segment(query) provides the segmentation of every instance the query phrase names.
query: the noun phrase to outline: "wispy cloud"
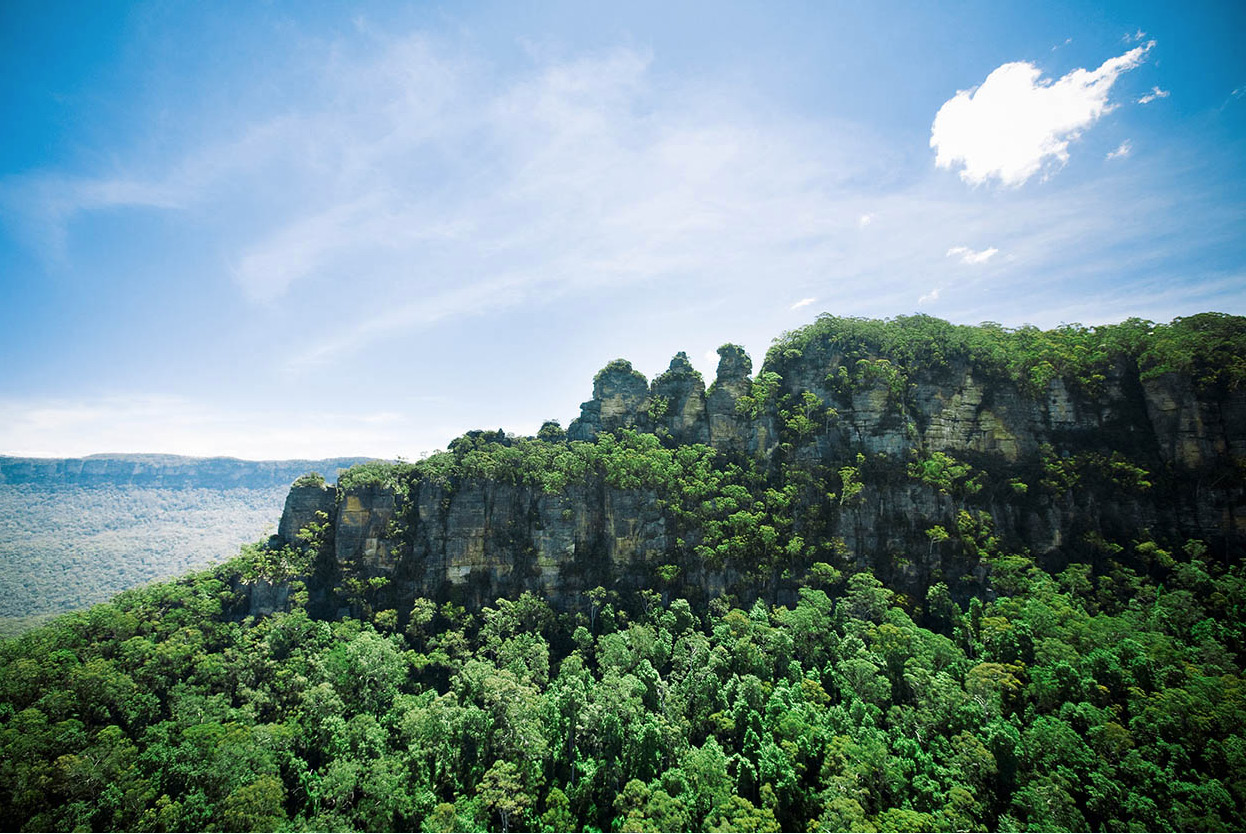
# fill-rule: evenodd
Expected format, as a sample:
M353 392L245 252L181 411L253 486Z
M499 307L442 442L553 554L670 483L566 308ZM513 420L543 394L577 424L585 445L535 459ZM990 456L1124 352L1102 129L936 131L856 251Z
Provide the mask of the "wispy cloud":
M938 300L940 296L940 288L934 288L918 298L918 306L923 306Z
M1120 187L1107 196L1090 185L1070 198L1068 188L1008 193L1007 211L984 211L977 195L920 177L881 192L877 185L893 168L889 143L855 125L760 114L705 78L680 85L654 71L655 56L627 47L533 62L508 75L429 37L375 35L370 50L331 50L306 67L307 90L277 116L225 125L220 138L164 159L118 161L114 170L81 179L50 172L4 183L6 219L25 218L35 243L55 249L83 216L121 207L188 215L183 231L212 222L214 235L198 239L259 315L288 314L290 321L316 321L266 362L300 371L344 361L375 344L404 349L416 335L452 323L592 299L634 288L678 287L716 302L715 316L755 322L759 343L785 325L781 304L770 321L747 313L761 283L779 297L799 298L816 286L821 304L844 314L891 315L929 293L933 281L990 279L992 289L1023 285L1037 269L1069 271L1071 254L1090 238L1123 246L1150 232L1163 207L1140 211L1126 223L1112 213ZM1078 131L1108 108L1106 94L1116 76L1143 59L1145 45L1090 71L1079 70L1051 83L1029 64L1005 64L974 93L959 94L936 117L939 154L962 158L962 178L1017 183L1062 155ZM1030 161L958 147L942 118L961 100L987 134L1007 110L991 103L1012 89L997 74L1011 66L1019 75L1020 106ZM1013 297L957 292L982 306L963 315L1000 320L1029 316ZM955 247L946 259L937 255L968 230L991 248ZM1025 254L1026 275L997 253ZM458 328L446 338L469 339L470 328Z
M994 180L1005 186L1020 186L1046 168L1062 166L1069 158L1069 144L1111 108L1106 98L1119 75L1141 64L1154 41L1106 61L1095 70L1077 69L1054 81L1044 78L1041 69L1025 61L1005 64L992 71L983 83L973 90L961 91L942 105L932 125L930 146L936 150L936 166L958 170L962 180L975 186Z
M956 246L947 250L946 257L959 257L961 263L973 265L985 263L990 260L1000 251L994 247L976 251L964 246Z
M1128 140L1123 140L1117 148L1107 153L1105 159L1109 160L1126 157L1130 155L1132 151L1132 143Z
M1147 104L1158 99L1168 98L1171 94L1170 91L1161 89L1159 86L1153 86L1152 91L1138 98L1137 103L1142 104Z
M0 183L0 214L10 219L19 235L39 254L46 264L64 264L68 249L67 224L79 213L125 208L179 209L186 203L186 191L178 182L147 182L122 176L114 178L74 178L55 174L47 176L19 176Z
M810 305L817 301L817 299L812 297L804 298L792 304L790 308L792 310L796 310Z

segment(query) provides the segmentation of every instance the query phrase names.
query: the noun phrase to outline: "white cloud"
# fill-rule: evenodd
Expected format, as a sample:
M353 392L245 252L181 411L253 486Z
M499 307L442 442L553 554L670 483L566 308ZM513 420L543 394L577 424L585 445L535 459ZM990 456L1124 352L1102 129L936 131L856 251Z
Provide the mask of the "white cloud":
M865 213L859 216L858 223L859 228L864 228L872 223L875 218L875 215L871 213Z
M935 288L918 298L918 305L922 306L938 300L940 295L940 288Z
M932 125L930 146L936 150L936 166L951 169L960 168L960 177L974 186L994 179L1004 186L1020 186L1047 166L1058 167L1069 160L1069 144L1112 107L1106 98L1119 75L1141 64L1153 42L1106 61L1096 70L1077 69L1054 81L1044 78L1040 69L1027 62L1008 63L996 68L976 90L960 91L941 106Z
M812 297L808 297L800 300L791 305L790 310L796 310L802 308L814 303L817 299Z
M985 263L995 256L999 250L993 247L978 251L976 251L964 246L956 246L947 250L946 257L952 257L959 256L961 263L973 265Z
M1122 41L1124 43L1137 43L1144 39L1148 35L1145 31L1138 28L1133 34L1127 33L1123 36Z
M1119 158L1123 158L1129 156L1132 151L1132 143L1128 140L1123 140L1117 148L1111 151L1106 155L1105 159L1109 160Z
M1168 98L1171 94L1170 91L1164 90L1157 86L1153 86L1152 91L1140 97L1136 102L1140 104L1147 104L1158 99Z

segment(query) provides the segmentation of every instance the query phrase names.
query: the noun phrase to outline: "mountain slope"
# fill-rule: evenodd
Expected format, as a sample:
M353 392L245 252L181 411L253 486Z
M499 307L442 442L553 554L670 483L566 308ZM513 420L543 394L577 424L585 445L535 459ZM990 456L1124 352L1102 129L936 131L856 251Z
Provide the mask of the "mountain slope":
M955 327L927 318L882 322L829 319L779 340L756 377L742 351L728 347L709 391L680 358L651 386L622 362L610 364L569 430L548 423L535 439L473 431L420 463L367 463L342 473L335 488L313 475L295 481L275 537L204 573L134 590L0 645L0 823L12 830L533 830L689 831L1238 830L1246 827L1246 573L1241 560L1243 319L1210 315L1158 326L1140 322L1051 332Z

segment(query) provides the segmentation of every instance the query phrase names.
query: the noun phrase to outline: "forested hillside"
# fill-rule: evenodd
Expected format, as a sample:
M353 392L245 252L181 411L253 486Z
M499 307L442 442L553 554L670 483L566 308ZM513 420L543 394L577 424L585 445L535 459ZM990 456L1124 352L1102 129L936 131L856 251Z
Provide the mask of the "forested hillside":
M329 488L319 476L301 477L289 494L277 536L206 572L133 591L0 645L0 823L14 829L259 830L1232 830L1246 828L1243 539L1246 319L1210 314L1176 321L1043 331L956 327L924 316L881 323L828 317L778 341L756 376L744 352L729 345L710 389L680 356L651 384L621 361L603 369L580 416L566 431L549 422L534 439L472 431L426 461L355 466Z
M257 568L245 559L176 583L140 589L2 645L0 773L6 827L39 830L270 830L290 826L306 830L638 830L1236 830L1246 825L1246 695L1240 675L1246 591L1240 564L1228 569L1201 560L1194 542L1160 584L1128 571L1107 581L1075 567L1053 577L1018 556L1006 560L995 600L960 607L937 585L920 605L903 605L866 570L847 578L823 567L810 573L795 605L735 607L720 599L703 612L654 592L624 601L598 591L586 613L557 615L532 595L473 613L417 599L398 629L393 612L331 621L310 619L301 606L256 621L229 616L246 604L235 578Z

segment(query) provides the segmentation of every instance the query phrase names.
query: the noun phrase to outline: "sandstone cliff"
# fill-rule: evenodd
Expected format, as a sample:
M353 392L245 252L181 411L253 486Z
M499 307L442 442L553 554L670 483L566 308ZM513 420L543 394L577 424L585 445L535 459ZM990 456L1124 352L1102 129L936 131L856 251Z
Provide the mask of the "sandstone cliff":
M703 600L722 593L788 599L816 561L848 571L863 566L919 602L934 582L946 582L959 596L994 593L991 577L1000 553L1021 554L1054 571L1078 561L1104 571L1121 562L1148 570L1146 542L1166 553L1194 538L1222 559L1237 559L1246 540L1246 388L1197 382L1189 373L1141 371L1136 353L1120 352L1076 372L1011 374L968 353L920 361L819 331L775 346L756 377L744 350L725 345L710 389L681 353L651 385L625 361L612 362L594 380L593 395L558 444L587 443L627 429L656 437L666 449L710 447L716 467L740 484L697 503L644 482L630 483L589 468L555 489L532 480L434 474L417 466L380 482L291 491L279 536L286 542L319 511L332 520L309 583L313 604L326 614L361 606L405 612L416 597L451 599L474 607L531 589L565 608L585 605L587 590L656 588ZM366 594L343 591L350 577L369 582ZM474 439L503 449L514 441L499 435ZM735 509L740 489L751 496Z

